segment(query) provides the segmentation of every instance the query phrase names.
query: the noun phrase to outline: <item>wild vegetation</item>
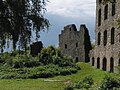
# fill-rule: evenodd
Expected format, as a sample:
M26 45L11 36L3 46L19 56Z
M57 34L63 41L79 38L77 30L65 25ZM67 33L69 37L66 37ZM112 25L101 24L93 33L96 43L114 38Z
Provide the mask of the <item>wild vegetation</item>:
M107 86L107 84L104 84L103 85L103 81L104 83L109 81L109 83L111 83L111 80L112 82L114 78L115 82L116 80L119 84L119 74L111 73L103 71L99 69L97 69L93 67L88 63L77 63L77 64L81 69L80 71L79 69L77 73L65 76L61 75L53 77L47 78L30 79L1 79L0 82L0 88L3 90L63 90L69 86L70 86L75 90L86 90L84 89L79 89L75 88L75 86L79 85L79 83L84 81L84 85L86 85L88 81L92 81L93 83L88 90L97 90L100 86L104 85ZM112 78L112 80L106 79L108 78L105 77L109 77ZM103 89L101 90L105 90L107 89ZM73 89L68 89L71 90ZM118 90L120 89L115 89ZM111 84L108 84L109 85ZM74 86L74 89L73 87Z
M5 50L2 48L6 47L6 43L8 47L12 41L12 43L14 51L19 44L19 48L26 49L26 47L31 41L31 37L33 32L35 32L36 40L39 38L39 32L44 29L49 27L50 24L49 23L48 18L47 20L44 16L44 14L46 10L45 6L48 1L46 0L0 0L0 33L0 41L1 41L0 45L1 51Z
M0 78L3 79L20 78L46 78L55 76L60 75L69 75L73 73L76 73L80 68L75 64L71 58L62 55L59 49L57 49L52 46L51 46L47 48L43 48L40 53L36 57L32 57L29 53L25 53L22 51L18 51L10 53L7 53L1 54L0 65Z
M120 88L120 80L114 78L110 76L108 76L106 75L103 79L99 85L99 86L96 87L94 84L94 79L93 81L92 77L88 76L83 79L83 80L76 83L72 85L70 83L67 87L66 86L64 90L72 90L76 89L85 90L119 90Z

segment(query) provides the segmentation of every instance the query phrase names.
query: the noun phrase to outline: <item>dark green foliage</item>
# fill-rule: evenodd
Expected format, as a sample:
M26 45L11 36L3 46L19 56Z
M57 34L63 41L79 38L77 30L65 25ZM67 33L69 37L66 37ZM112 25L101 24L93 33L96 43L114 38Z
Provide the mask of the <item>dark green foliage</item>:
M74 90L74 87L70 86L67 86L67 88L66 86L64 90Z
M38 56L39 57L39 61L45 65L52 63L53 63L57 62L54 60L59 59L57 60L61 59L61 52L59 52L59 50L54 48L53 46L49 46L48 48L43 48Z
M0 63L3 63L4 61L0 56Z
M53 46L49 46L48 48L43 48L41 52L37 57L33 57L27 53L23 54L25 53L21 51L20 53L17 51L15 51L11 53L5 53L1 55L1 60L2 60L0 64L1 64L0 69L0 78L4 79L19 78L25 79L26 78L46 78L55 76L60 75L69 75L77 72L80 68L74 63L73 63L72 59L67 57L68 56L62 56L62 55L59 49L54 48Z
M36 58L38 57L32 57L31 55L27 55L23 54L23 55L16 54L16 57L15 54L11 53L3 53L5 54L1 55L2 64L5 66L8 66L16 68L28 67L32 67L40 65L40 63L38 59Z
M90 87L94 84L93 81L92 77L88 76L84 78L83 81L81 81L76 84L75 83L75 88L81 89L85 89L88 90L90 88L92 88Z
M118 90L119 87L120 89L120 81L117 80L109 76L105 76L105 77L102 82L99 88L99 90Z
M35 31L36 35L36 39L40 38L39 37L39 33L41 29L42 30L49 27L49 21L43 16L46 9L45 8L47 0L0 0L0 33L0 38L1 42L0 47L1 48L5 47L6 42L9 45L10 42L8 41L12 40L13 42L13 47L15 50L16 46L16 44L18 41L21 48L26 48L26 45L30 42L31 34L32 36L32 31Z
M9 79L14 78L12 79L23 78L21 79L28 78L34 78L32 79L39 78L45 78L52 77L58 75L68 75L73 73L74 71L74 73L77 72L77 69L69 67L60 67L56 65L54 65L50 64L52 65L40 66L32 68L24 68L26 67L22 68L18 68L6 67L0 67L0 78L3 79Z
M93 81L92 77L88 76L89 77L85 77L82 82L83 82L84 85L82 86L87 89L89 88L94 84Z
M89 90L92 86L93 85L94 85L93 81L94 82L91 76L88 76L83 79L83 80L76 83L74 84L76 85L69 85L63 90L70 90L68 89L73 90L75 89L76 90L76 89L83 90ZM93 90L92 88L91 90Z
M13 65L11 65L15 68L29 67L39 66L40 64L40 62L36 59L38 58L35 58L30 55L19 55L15 57L14 57L12 61L13 63Z
M59 65L61 67L70 66L75 67L76 66L74 62L73 64L73 60L70 58L66 56L64 56L62 55L60 50L53 47L54 46L49 46L48 48L44 48L42 49L40 54L38 56L39 60L43 65L47 65L53 63L51 64Z
M20 50L16 50L12 52L11 55L12 56L14 57L19 54L20 55L24 55L25 53L25 51Z
M120 88L120 80L119 79L117 80L113 78L110 76L106 76L104 77L102 82L101 83L99 87L94 87L94 82L91 76L87 76L89 77L85 77L82 81L77 82L73 87L75 88L73 89L85 90L119 90ZM95 88L96 88L97 89L95 89Z

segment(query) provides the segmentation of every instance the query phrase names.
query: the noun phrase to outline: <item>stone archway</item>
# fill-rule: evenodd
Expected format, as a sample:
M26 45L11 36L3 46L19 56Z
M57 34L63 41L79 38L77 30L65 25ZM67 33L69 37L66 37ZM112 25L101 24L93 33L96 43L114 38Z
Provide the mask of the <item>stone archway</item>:
M111 56L110 61L110 72L114 72L114 60Z
M107 69L107 59L105 58L103 59L102 70L106 71Z
M94 66L94 61L95 63L94 57L92 57L92 66Z
M78 57L76 57L76 64L79 60Z
M97 68L100 68L100 58L98 56L97 61Z

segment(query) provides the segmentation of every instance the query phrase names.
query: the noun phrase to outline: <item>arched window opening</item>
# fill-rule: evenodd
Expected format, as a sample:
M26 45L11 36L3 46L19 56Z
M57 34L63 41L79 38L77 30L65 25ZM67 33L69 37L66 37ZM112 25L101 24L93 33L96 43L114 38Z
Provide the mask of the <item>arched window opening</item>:
M111 56L110 61L110 72L114 72L114 60Z
M94 66L94 57L92 57L92 66Z
M98 26L102 25L101 24L101 9L99 9L98 16Z
M114 26L111 30L111 44L114 44L114 40L115 34L115 29Z
M112 5L112 16L114 16L116 12L116 7L115 9L116 5L115 3L116 1L117 0L113 0Z
M76 47L78 47L78 43L76 43Z
M107 30L105 30L104 32L104 36L103 43L104 41L104 46L106 46L107 42Z
M106 71L107 69L107 59L105 57L103 60L103 65L102 63L103 67L102 65L102 70Z
M99 0L99 4L101 4L102 0Z
M119 42L120 44L120 33L118 33Z
M101 37L101 33L99 31L98 36L98 45L100 45Z
M119 58L118 64L120 65L120 60Z
M65 44L65 49L67 49L67 44Z
M97 67L99 70L100 66L100 58L98 56L97 61Z
M108 17L108 4L107 4L104 9L104 19L105 21Z
M78 62L78 57L76 57L76 62Z

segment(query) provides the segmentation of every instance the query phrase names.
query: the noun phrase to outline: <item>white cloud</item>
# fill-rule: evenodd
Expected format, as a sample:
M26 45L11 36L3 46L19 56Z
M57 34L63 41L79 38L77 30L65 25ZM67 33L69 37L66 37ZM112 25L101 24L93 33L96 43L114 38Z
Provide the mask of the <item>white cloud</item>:
M78 18L85 15L91 16L95 16L95 1L97 0L50 0L50 4L49 2L46 8L47 8L47 11L48 13L62 16L67 17Z

